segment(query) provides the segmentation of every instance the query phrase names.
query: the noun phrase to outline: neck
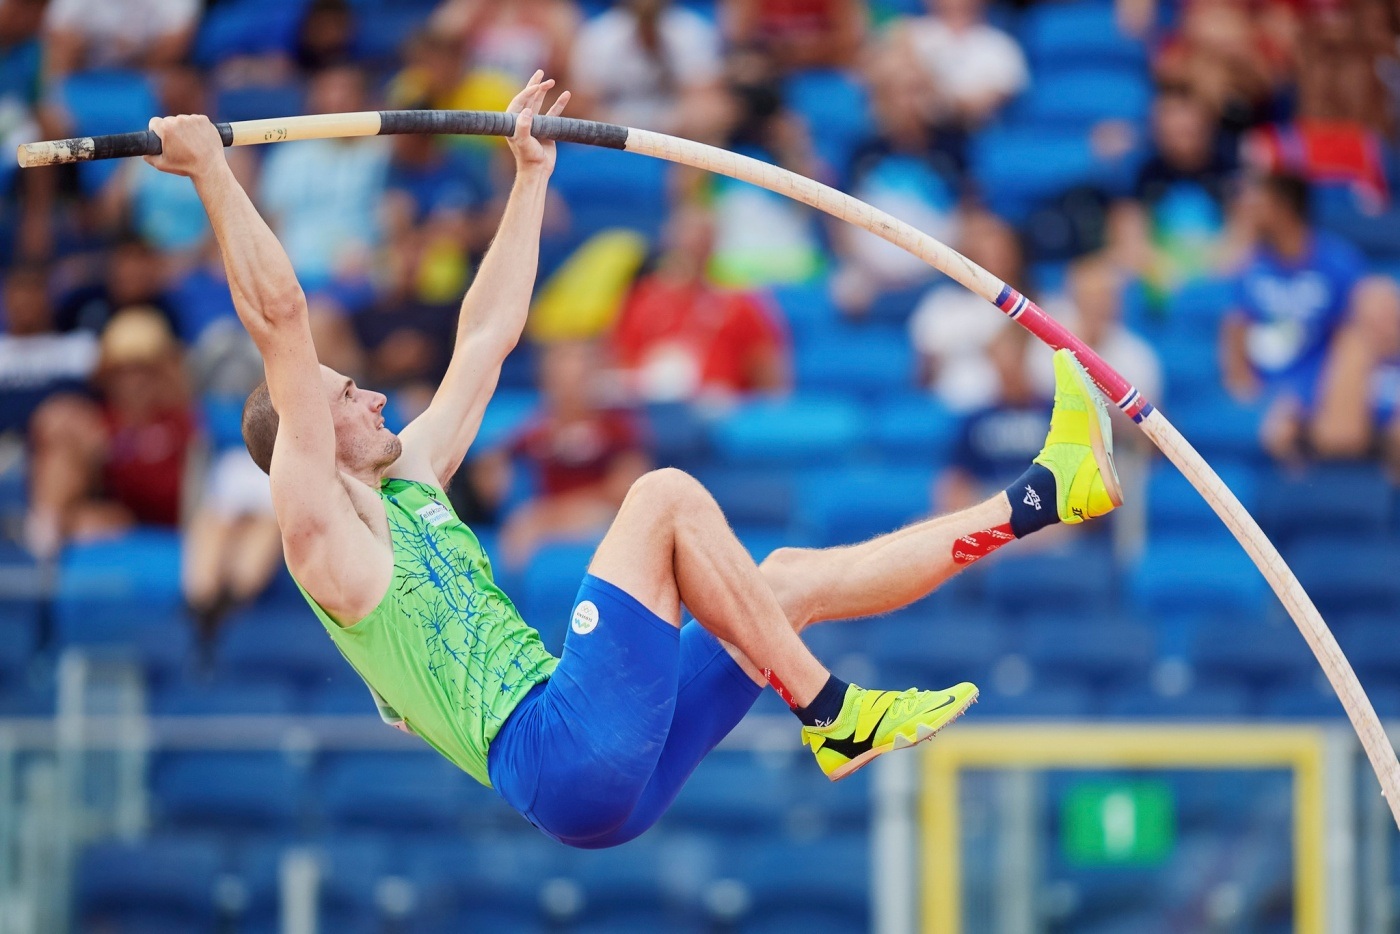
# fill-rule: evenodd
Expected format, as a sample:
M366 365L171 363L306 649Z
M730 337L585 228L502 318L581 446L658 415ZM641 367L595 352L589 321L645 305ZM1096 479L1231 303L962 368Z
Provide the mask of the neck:
M371 490L378 492L384 475L381 470L373 468L363 468L356 470L342 467L341 472L363 484Z
M1270 232L1266 239L1273 250L1280 255L1289 259L1297 259L1305 253L1309 242L1308 230L1303 224L1289 224Z

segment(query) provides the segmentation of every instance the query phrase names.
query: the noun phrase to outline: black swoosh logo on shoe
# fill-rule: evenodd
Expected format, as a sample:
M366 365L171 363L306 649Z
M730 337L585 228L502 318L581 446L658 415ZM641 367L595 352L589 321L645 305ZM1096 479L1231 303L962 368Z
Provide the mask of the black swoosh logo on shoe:
M853 738L825 738L822 748L829 748L851 759L855 758L873 748L873 736L879 729L875 729L864 741L858 741ZM950 693L944 702L926 712L931 713L944 708L956 702L956 695Z

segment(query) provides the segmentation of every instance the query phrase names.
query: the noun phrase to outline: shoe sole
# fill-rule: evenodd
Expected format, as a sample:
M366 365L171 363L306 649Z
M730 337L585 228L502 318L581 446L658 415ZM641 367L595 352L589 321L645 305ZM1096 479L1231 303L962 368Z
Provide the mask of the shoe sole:
M1115 509L1123 505L1123 495L1112 454L1111 429L1107 407L1099 390L1075 355L1070 351L1069 358L1074 367L1083 392L1095 411L1096 418L1088 420L1091 450L1104 483L1106 493Z
M886 753L911 747L934 738L939 732L949 726L965 713L967 709L977 701L980 691L975 691L956 708L950 717L937 727L918 725L913 739L897 733L890 742L870 749L834 770L828 775L829 781L836 782L854 773L878 757Z

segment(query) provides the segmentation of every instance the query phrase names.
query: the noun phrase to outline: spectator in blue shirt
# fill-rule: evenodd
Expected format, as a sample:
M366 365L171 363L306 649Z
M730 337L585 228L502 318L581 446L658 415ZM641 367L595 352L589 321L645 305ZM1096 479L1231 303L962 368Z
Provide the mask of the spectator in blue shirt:
M1364 273L1364 262L1357 249L1329 234L1311 228L1307 182L1287 175L1269 175L1248 179L1238 205L1244 221L1252 228L1256 244L1236 278L1236 299L1222 327L1222 363L1225 386L1239 400L1262 400L1270 407L1265 428L1265 446L1276 456L1287 457L1298 448L1303 414L1312 407L1317 385L1333 336L1348 316L1354 289Z
M987 355L999 378L999 393L996 401L969 412L963 419L948 468L935 479L933 503L936 512L944 513L966 508L982 500L991 490L1003 488L1015 479L1026 463L1036 457L1044 442L1045 428L1051 409L1050 400L1037 392L1026 366L1028 335L1022 328L1006 327L988 344Z

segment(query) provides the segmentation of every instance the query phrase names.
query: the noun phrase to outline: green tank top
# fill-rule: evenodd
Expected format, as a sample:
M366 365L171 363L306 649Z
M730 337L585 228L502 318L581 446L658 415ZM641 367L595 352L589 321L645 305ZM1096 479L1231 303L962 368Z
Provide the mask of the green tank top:
M486 751L507 717L531 687L549 677L558 663L493 579L489 561L475 535L456 515L441 489L412 480L384 479L379 492L387 513L394 563L392 583L378 606L353 626L341 627L302 589L303 594L343 655L367 684L384 720L418 735L478 781L489 786Z

